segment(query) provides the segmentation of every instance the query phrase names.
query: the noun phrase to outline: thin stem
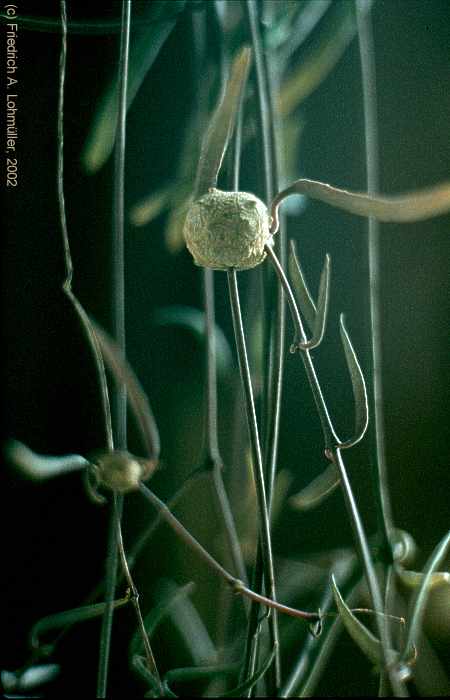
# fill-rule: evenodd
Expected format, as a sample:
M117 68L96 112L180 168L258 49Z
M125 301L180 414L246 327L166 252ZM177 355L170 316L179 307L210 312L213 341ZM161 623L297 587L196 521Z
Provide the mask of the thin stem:
M290 697L294 695L308 673L312 673L311 664L315 654L317 654L313 668L315 667L324 646L326 645L333 628L336 624L343 625L339 615L333 622L331 628L323 631L319 638L309 635L305 642L301 653L291 672L280 690L279 697L284 698ZM323 617L326 617L330 610L334 605L334 597L330 586L328 588L322 598L320 606L320 611ZM352 575L356 562L356 557L347 564L347 570L342 577L342 582L347 583L348 578ZM346 601L352 605L355 596L346 596Z
M335 432L315 369L310 352L307 348L302 348L300 344L300 353L315 402L322 428L324 439L326 449L332 449L334 445L340 442ZM292 317L296 333L296 337L294 345L299 336L302 344L306 344L306 336L296 302L289 282L273 250L268 246L265 247L271 263L272 263L287 297L289 307Z
M363 566L365 576L375 615L378 632L382 646L382 650L384 670L387 674L394 694L399 697L408 697L406 688L390 665L387 655L389 648L389 640L387 632L387 627L384 621L384 606L379 584L371 556L367 539L348 477L346 468L339 448L333 448L332 453L332 458L339 471L346 506L354 534L355 541L360 560Z
M251 378L241 313L236 271L232 269L227 272L230 300L239 366L244 393L252 456L252 460L258 505L261 550L266 588L272 600L276 600L273 562L269 520L261 452ZM274 647L279 647L278 630L274 613L269 619L271 642ZM279 680L277 672L277 687Z
M296 618L311 621L318 621L322 618L319 613L307 611L304 611L281 604L271 597L270 598L255 592L246 586L243 582L236 578L223 567L195 538L171 512L163 502L147 487L142 482L139 489L146 499L157 509L161 516L177 535L181 539L195 552L197 553L216 575L220 577L231 587L232 591L238 595L242 595L272 609Z
M135 612L137 620L139 632L140 633L144 649L148 668L155 678L162 694L162 686L161 681L148 635L146 631L139 603L139 595L130 571L124 547L120 519L116 512L117 534L118 548L123 572L131 592L131 599Z
M370 311L373 377L374 426L376 450L375 469L376 492L379 526L383 539L385 554L392 564L392 557L389 533L392 529L391 507L388 488L385 435L384 402L382 368L383 364L381 318L382 314L381 291L380 224L372 217L368 219L368 248ZM367 190L369 195L375 195L379 190L379 179L376 76L374 45L371 21L370 8L366 0L356 0L356 11L362 79L367 181Z
M59 65L59 85L57 127L58 154L57 159L57 193L61 231L64 255L65 275L62 286L63 291L69 300L78 316L84 333L93 355L99 381L105 427L105 438L108 449L113 449L113 442L109 396L103 359L88 316L72 290L73 266L70 248L65 202L64 185L64 107L65 81L67 58L67 10L65 0L61 0L60 4L61 22L61 45Z
M105 609L103 614L100 635L99 660L97 679L97 692L96 697L101 698L106 698L112 632L112 628L114 608L114 598L116 587L118 558L117 527L118 517L120 522L123 500L114 493L112 507L110 513L109 534L108 538L107 551L105 581Z
M263 385L262 410L263 414L262 426L264 450L264 459L262 470L267 492L268 513L270 513L278 450L279 428L281 408L284 356L285 314L283 292L277 288L277 300L275 309L271 290L274 278L266 267L260 273L263 286L263 303L264 307L263 326L264 348L268 348L266 370ZM261 148L264 184L264 193L267 204L271 201L275 190L278 186L278 178L275 139L273 103L271 99L268 71L258 24L260 15L255 0L246 0L244 8L254 56L257 100L257 115ZM281 672L279 650L276 649L275 662L269 671L269 692L275 692L280 684ZM261 588L264 556L264 541L259 541L254 583L257 588ZM249 625L246 649L250 650L258 625L259 611L253 605ZM271 622L272 636L274 641L278 639L277 621L275 617ZM256 663L256 647L253 662L249 665L250 659L247 654L247 670ZM282 246L281 239L278 245Z
M126 354L125 321L125 281L124 236L125 220L124 216L126 132L126 114L129 44L131 13L131 0L125 0L122 6L122 16L123 28L121 37L119 65L118 100L118 114L117 129L114 156L113 219L113 269L112 274L113 314L113 336L124 358ZM114 396L114 410L117 445L119 449L126 449L127 402L125 385L121 384L117 386Z
M127 92L129 46L131 15L131 0L126 0L122 5L122 26L119 61L118 106L118 116L114 158L113 247L113 286L112 290L114 315L113 320L113 333L122 355L125 357L125 282L124 247L124 204ZM97 686L97 697L106 698L114 607L113 607L117 578L118 548L118 535L123 507L123 496L114 493L111 515L106 572L105 598L106 606L102 621L100 641L100 653ZM117 384L114 396L114 411L116 442L118 449L127 449L127 401L125 384Z
M223 461L219 448L218 433L217 361L215 322L215 282L214 271L208 268L203 268L204 305L206 324L206 459L213 467L213 487L216 500L223 519L225 534L235 570L239 578L246 581L247 575L232 510L226 490L222 473ZM201 74L206 56L205 47L205 17L192 15L194 42L194 83L200 86L203 82ZM225 41L215 3L211 9L219 34L219 42L221 50L220 61L220 71L223 84L226 76L224 63ZM237 145L234 154L233 170L239 170L240 156L242 101L236 119L235 135L233 143ZM204 125L204 107L199 94L197 105L198 119L201 131Z

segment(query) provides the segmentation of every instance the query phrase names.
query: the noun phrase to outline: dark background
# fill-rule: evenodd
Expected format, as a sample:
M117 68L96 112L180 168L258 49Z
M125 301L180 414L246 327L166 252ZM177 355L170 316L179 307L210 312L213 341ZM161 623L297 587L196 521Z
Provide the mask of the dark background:
M60 39L58 34L19 30L18 130L19 188L6 190L2 182L4 222L2 229L2 439L17 438L42 454L85 454L102 446L102 421L93 365L74 312L61 291L64 270L56 192L56 120ZM419 545L419 567L449 526L448 416L448 215L409 226L385 225L382 230L384 380L389 477L396 525L410 532ZM2 463L1 501L3 544L1 668L15 669L26 661L29 625L44 615L79 605L103 572L107 522L106 511L89 503L78 474L41 485L22 481ZM423 187L449 178L450 52L450 6L446 0L377 0L373 13L377 56L381 178L383 192L399 192ZM200 274L185 251L175 255L168 252L162 235L163 215L146 228L128 227L126 240L128 356L149 395L160 428L164 466L153 485L166 498L197 463L202 425L202 347L187 331L155 328L151 315L162 306L181 304L202 308ZM73 36L69 37L65 118L65 185L69 232L75 271L73 288L83 304L106 328L111 324L110 288L112 184L111 160L96 176L86 176L80 165L80 156L101 91L117 67L118 37ZM338 313L343 310L366 372L370 371L365 222L311 202L300 219L291 221L289 233L300 242L303 266L315 289L325 251L334 260L329 340L316 352L322 378L337 425L349 432L352 424L351 394L337 334ZM128 115L126 196L127 207L174 176L189 110L194 98L189 12L185 12L157 59ZM355 39L330 76L303 104L299 116L305 123L299 155L298 174L350 188L364 189L364 135L358 49ZM290 492L295 493L324 468L318 424L309 393L295 359L288 358L279 463L293 474ZM302 516L285 506L274 534L275 552L283 558L350 544L351 538L339 492L318 510ZM64 672L54 691L67 693L94 687L99 633L97 623L89 623L70 635L58 653ZM153 579L174 573L174 561L178 555L177 581L184 582L183 550L164 531L139 574L141 588L151 596ZM365 444L348 456L349 467L369 530L375 525ZM113 687L119 696L131 683L121 652L127 649L128 636L115 633ZM94 9L83 3L68 3L71 18L119 17L120 3L111 2ZM226 454L233 374L221 375L221 440ZM331 693L365 693L356 668L347 668L340 682L333 673ZM231 340L225 275L217 274L218 323ZM126 507L129 541L147 516L146 506L134 495ZM58 3L21 1L18 14L58 17ZM182 513L201 536L206 513L190 502ZM434 643L442 655L450 639L449 626L434 627ZM132 621L128 612L121 611L120 626ZM257 163L248 162L243 170L251 174ZM255 187L249 174L242 189ZM354 647L343 640L343 653Z

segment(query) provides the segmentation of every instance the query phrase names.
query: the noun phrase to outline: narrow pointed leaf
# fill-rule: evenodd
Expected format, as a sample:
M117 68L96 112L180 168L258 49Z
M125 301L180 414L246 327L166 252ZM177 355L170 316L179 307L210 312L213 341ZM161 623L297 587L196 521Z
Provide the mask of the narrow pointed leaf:
M354 435L348 440L340 445L341 448L348 448L358 443L363 437L367 429L369 416L367 393L364 377L349 336L344 323L344 314L340 315L340 334L351 379L355 406L355 420Z
M169 186L161 188L133 206L130 212L130 220L133 225L139 227L148 223L165 211L169 205L173 190L176 185L169 185Z
M4 453L9 463L19 471L24 476L30 479L38 481L58 476L83 469L90 463L81 455L72 454L61 456L54 456L38 454L29 449L26 445L18 441L12 440L4 446Z
M177 20L174 10L181 12L185 4L185 0L168 0L164 3L150 3L149 7L151 12L157 9L160 17L160 21L154 21L147 26L138 40L131 42L129 64L129 79L127 91L127 109L130 107L147 73L150 69L175 25ZM87 172L94 173L104 164L111 154L114 146L118 117L117 84L113 79L100 100L95 118L82 155L82 163ZM165 20L163 11L165 7L172 8L169 17Z
M332 588L337 608L344 625L352 639L371 662L378 667L383 663L382 647L380 642L356 617L345 602L337 586L334 575L332 575L331 580Z
M305 343L299 345L304 349L312 349L318 347L322 341L325 332L329 303L329 296L330 278L331 262L330 257L327 253L324 265L321 275L315 322L311 339Z
M401 223L418 221L441 215L450 211L450 182L444 182L432 187L399 195L387 196L373 196L363 193L358 193L336 188L328 184L307 179L300 179L278 194L273 201L271 210L272 220L272 234L278 229L278 207L282 200L291 195L296 194L305 195L354 214L366 217L372 217L380 221Z
M330 495L336 490L340 483L340 477L334 464L330 464L324 471L297 494L290 498L290 503L295 509L302 510L308 510L318 506Z
M233 62L223 96L216 108L202 144L194 194L194 200L200 197L217 184L217 180L223 158L232 132L243 94L250 67L251 51L247 46L239 51Z
M297 255L295 241L291 240L289 260L289 270L293 286L296 293L296 301L303 315L307 322L312 333L316 324L317 308L310 292L305 278Z
M160 438L154 417L147 397L132 369L123 357L117 345L97 323L90 319L98 343L104 360L117 382L125 384L127 391L127 396L135 416L150 459L158 459L160 451Z
M44 634L52 630L56 630L71 625L101 616L105 612L106 603L98 603L73 609L47 616L43 618L34 624L30 632L30 645L33 649L37 649L40 645L40 637ZM130 600L129 596L113 601L113 607L116 609L128 604Z
M325 39L321 40L320 44L313 48L290 77L283 82L280 93L278 106L280 113L283 117L292 113L313 91L317 89L330 73L342 56L356 32L355 22L351 12L347 11L341 21ZM347 9L348 3L343 3L343 7Z
M410 655L414 654L418 639L420 633L430 590L430 582L434 573L446 556L450 547L450 530L439 543L434 550L428 560L423 572L423 577L420 586L411 602L408 628L407 639L402 657L404 661L407 661Z

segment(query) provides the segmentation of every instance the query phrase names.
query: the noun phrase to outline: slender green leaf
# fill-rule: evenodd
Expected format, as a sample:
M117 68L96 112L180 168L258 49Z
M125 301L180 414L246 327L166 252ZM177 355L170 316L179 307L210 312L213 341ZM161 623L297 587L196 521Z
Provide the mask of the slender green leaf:
M90 464L83 456L72 454L61 456L54 456L38 454L29 449L26 445L18 441L10 440L4 445L4 454L9 463L25 477L37 481L43 480L83 469Z
M185 5L185 0L163 0L163 2L153 2L149 4L153 20L158 19L147 26L138 40L131 42L129 64L129 79L127 89L127 109L130 107L146 75L152 66L160 51L175 25L177 20L176 8L180 13ZM96 115L82 154L82 163L87 172L93 173L100 169L112 153L115 140L118 116L117 89L116 79L113 79L101 98L98 106ZM168 18L164 19L164 13L171 8ZM158 17L154 16L155 8L158 12Z
M317 309L314 301L309 289L298 258L295 241L291 240L289 260L289 270L296 295L296 301L309 326L312 333L316 324Z
M450 182L443 182L428 188L403 194L388 196L373 196L363 193L358 193L340 189L324 183L307 179L300 179L279 193L275 198L271 206L272 226L271 230L274 234L278 229L278 207L282 200L294 194L304 195L359 216L372 217L380 221L404 223L418 221L441 215L450 211Z
M148 223L162 213L169 206L172 195L172 191L175 186L171 185L166 187L161 188L133 206L130 212L130 220L132 224L138 227Z
M312 349L317 347L322 341L324 336L327 320L329 301L330 273L331 267L331 259L327 253L320 279L316 316L312 336L306 343L301 343L300 347L304 349Z
M414 653L421 630L423 618L428 600L429 591L431 587L430 584L433 575L444 559L447 554L450 547L450 530L439 543L434 550L428 560L424 569L421 583L416 593L411 602L407 638L402 656L402 660L407 662Z
M332 588L336 604L344 625L352 638L368 659L378 667L383 664L383 660L382 647L380 642L356 617L347 605L340 592L337 586L334 576L332 575L331 580ZM395 655L395 652L391 651L392 659Z
M355 21L351 11L351 3L343 3L344 13L338 24L332 30L319 44L312 48L307 56L302 58L300 65L282 85L279 98L279 110L282 117L290 114L326 79L338 62L356 33Z
M308 510L316 507L321 504L324 500L336 490L340 483L340 479L334 464L330 464L324 471L297 494L290 498L290 503L295 509L302 510Z
M34 624L30 632L30 645L33 649L37 649L40 645L40 637L51 630L60 629L64 627L103 615L106 607L106 603L98 603L73 609L47 616L43 618ZM129 596L124 597L113 602L113 607L116 609L128 604L130 600Z
M147 397L132 369L123 357L119 348L106 332L91 318L90 320L104 360L117 382L125 384L127 391L127 396L136 418L145 445L150 459L158 459L160 451L160 441L157 426Z
M349 336L345 326L344 315L340 315L340 334L351 379L355 406L355 424L353 437L340 445L341 448L348 448L358 443L363 437L367 429L369 417L367 392L364 377Z
M251 49L244 46L234 58L231 68L229 78L226 84L224 93L217 106L213 115L202 144L194 194L196 200L217 184L217 180L221 165L234 125L244 91L249 71L251 58Z

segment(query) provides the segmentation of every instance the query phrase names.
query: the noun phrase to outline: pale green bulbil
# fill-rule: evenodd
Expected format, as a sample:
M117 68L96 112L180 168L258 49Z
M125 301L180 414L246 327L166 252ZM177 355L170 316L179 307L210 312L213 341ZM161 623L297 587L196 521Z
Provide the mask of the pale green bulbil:
M263 202L252 194L244 192L227 192L212 188L203 196L191 204L187 214L184 226L184 234L187 246L197 265L218 270L225 270L229 268L248 269L256 266L264 260L266 254L263 247L271 241L268 210Z

